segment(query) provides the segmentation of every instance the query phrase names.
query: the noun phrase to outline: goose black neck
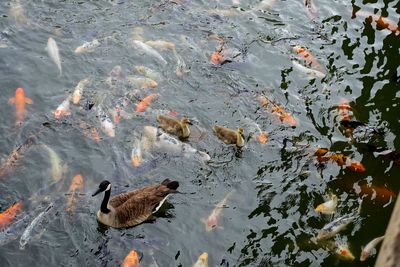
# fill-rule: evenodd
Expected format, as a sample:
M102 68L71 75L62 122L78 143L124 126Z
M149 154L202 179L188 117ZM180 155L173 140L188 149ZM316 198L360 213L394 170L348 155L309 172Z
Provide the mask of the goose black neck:
M102 201L100 210L101 212L106 214L110 212L110 211L107 207L111 192L111 188L110 190L106 190L104 196L103 201Z

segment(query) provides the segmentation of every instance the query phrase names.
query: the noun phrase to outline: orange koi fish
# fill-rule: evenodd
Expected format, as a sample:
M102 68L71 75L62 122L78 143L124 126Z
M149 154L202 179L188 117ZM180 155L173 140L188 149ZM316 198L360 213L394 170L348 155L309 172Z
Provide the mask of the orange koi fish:
M154 94L151 94L142 99L136 106L135 111L138 112L142 112L146 111L146 110L150 105L159 95L158 93Z
M18 213L20 213L20 212L22 208L22 201L19 201L10 207L5 211L0 214L0 229L4 229L7 225L9 225Z
M395 198L396 198L396 194L391 190L388 188L381 186L377 186L364 184L360 186L361 191L359 195L365 194L369 197L371 197L371 200L376 200L382 202L386 202L390 201Z
M267 97L263 96L259 96L257 99L264 108L266 108L270 105L272 105L271 112L273 113L277 113L279 116L280 121L288 124L291 126L296 126L298 123L296 119L289 113L285 111L282 107L268 99Z
M293 51L298 54L305 60L307 65L320 69L322 69L321 65L320 64L310 52L303 47L295 45L297 46L293 47Z
M268 140L268 134L265 132L261 132L261 133L257 135L257 140L262 144L266 144Z
M375 20L375 22L379 28L382 28L387 29L395 33L398 32L400 32L400 28L398 27L397 23L387 18L368 12L364 11L358 11L357 14L363 17L367 18L371 17L374 22Z
M84 179L82 175L80 174L78 174L74 176L70 185L67 195L67 206L66 211L69 212L73 212L75 208L75 205L77 201L77 197L78 193L77 191L82 191L83 187Z
M139 257L138 253L134 250L131 250L129 254L125 257L123 263L122 262L122 267L138 267L140 266L139 261Z
M361 162L354 160L348 159L348 157L347 157L341 153L334 153L325 148L318 148L314 154L316 157L317 155L317 160L321 163L326 162L330 160L334 161L338 166L344 166L348 169L354 172L358 172L361 173L366 171L366 169Z
M15 93L15 97L10 98L9 101L10 104L15 104L16 108L16 123L14 124L19 125L23 122L26 112L25 104L32 104L33 102L33 100L25 96L24 89L22 88L17 88Z
M220 65L224 63L225 61L225 59L221 52L222 51L216 51L212 53L210 57L210 61L214 64L216 65Z

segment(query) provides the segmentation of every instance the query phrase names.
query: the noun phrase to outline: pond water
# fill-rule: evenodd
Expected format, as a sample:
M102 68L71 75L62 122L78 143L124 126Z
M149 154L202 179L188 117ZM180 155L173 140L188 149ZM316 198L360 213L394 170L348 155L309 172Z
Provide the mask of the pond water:
M49 1L5 0L0 2L0 122L0 156L3 168L14 149L19 156L0 177L0 208L2 212L16 202L22 203L22 209L0 235L0 260L2 266L118 266L132 249L141 255L141 266L192 266L202 252L208 252L210 266L219 266L223 260L231 266L374 266L376 255L359 262L360 251L370 240L384 234L400 187L399 166L400 132L399 107L400 5L397 1L369 0L274 1L270 0L170 1ZM166 178L179 181L181 194L171 196L155 220L125 229L108 228L95 221L102 197L91 196L103 179L113 184L112 195L162 181ZM157 126L156 115L161 113L178 114L178 118L186 116L192 120L192 137L184 142L210 155L210 161L166 151L153 151L136 167L131 165L131 150L143 134L143 126ZM355 219L346 229L326 242L312 242L319 230L334 218L355 213ZM111 116L122 96L128 96L125 117L116 125L114 138L101 130L98 108ZM246 145L241 149L223 143L211 131L215 123L234 129L243 127ZM79 105L70 104L70 115L56 119L53 112L74 90L79 81L88 77L92 80L84 89ZM19 86L34 103L28 104L21 124L16 125L16 106L8 102ZM167 63L134 45L134 41L164 40L175 44L156 49ZM143 76L135 70L135 66L145 66L158 73L156 88L145 88L134 78ZM207 232L201 219L206 219L221 200L230 192L215 229ZM322 215L315 212L315 207L327 200L329 193L339 197L336 215ZM58 46L62 73L46 50L49 37L53 38ZM152 93L158 94L145 112L134 112L139 100ZM355 258L351 261L342 260L335 251L340 243L348 245ZM25 245L21 247L21 236L33 218L39 218ZM73 177L82 174L82 185L74 192L70 185ZM313 56L313 60L294 51L296 46L303 47ZM93 42L90 51L74 52L86 42ZM327 148L330 152L320 158L314 155L318 148ZM265 145L256 138L262 131L269 134ZM110 78L110 71L118 64L122 74ZM360 162L366 171L352 170L350 164ZM345 122L349 119L362 123L346 128ZM210 59L213 52L222 61L213 64ZM347 157L346 164L340 164L341 153ZM99 132L100 140L90 135Z

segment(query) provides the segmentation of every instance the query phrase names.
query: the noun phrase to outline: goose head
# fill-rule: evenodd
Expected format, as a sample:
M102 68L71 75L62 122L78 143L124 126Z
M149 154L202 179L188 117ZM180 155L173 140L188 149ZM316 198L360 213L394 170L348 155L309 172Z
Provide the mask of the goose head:
M244 145L244 129L242 128L238 128L237 131L237 143L236 143L238 147L243 147Z
M100 183L99 188L96 192L91 195L94 196L95 196L100 193L106 191L110 191L111 189L111 183L109 181L105 180Z

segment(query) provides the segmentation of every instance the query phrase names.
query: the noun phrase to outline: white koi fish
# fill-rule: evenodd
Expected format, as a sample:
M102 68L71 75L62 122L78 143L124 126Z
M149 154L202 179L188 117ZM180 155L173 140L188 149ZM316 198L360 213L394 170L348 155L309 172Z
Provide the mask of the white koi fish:
M336 195L332 195L330 200L319 205L315 208L315 211L319 213L326 214L333 214L336 212L337 202L338 204L338 199Z
M161 74L156 71L144 66L136 66L135 69L137 72L155 81L160 81L161 79Z
M97 115L100 121L102 130L107 136L111 137L115 137L115 127L108 115L106 113L102 108L98 106L97 109Z
M67 165L62 165L62 162L60 158L56 152L48 146L43 144L43 148L47 150L50 160L51 165L51 169L52 177L53 181L59 181L62 177L64 173L65 173L67 169Z
M153 48L147 44L144 43L138 40L133 40L132 43L133 47L136 49L142 50L145 53L156 58L162 63L165 65L167 64L167 61Z
M319 71L309 68L306 67L293 60L292 61L293 67L300 72L301 72L311 77L315 78L315 77L323 79L321 78L323 78L327 75Z
M156 49L162 50L167 49L175 50L175 45L174 43L162 40L156 40L152 41L147 41L144 43Z
M59 70L60 74L61 77L62 73L62 70L60 56L58 47L56 41L51 37L48 38L47 49L48 53L50 57L57 66Z
M34 228L35 228L41 224L45 218L46 213L53 207L53 206L52 202L48 207L37 216L27 227L23 233L19 241L20 245L19 247L21 250L25 248L26 244L29 242L32 237L32 232Z
M53 113L56 119L59 119L65 116L67 116L71 115L70 110L70 102L71 96L68 96L57 108Z
M72 100L73 104L78 104L82 96L83 91L85 87L91 83L91 78L89 77L86 78L81 80L75 88L75 89L72 95Z
M211 231L216 228L218 227L218 222L222 214L222 209L226 207L226 202L227 204L228 199L232 193L232 191L231 191L217 204L211 213L206 220L202 218L202 222L205 224L205 228L207 232Z
M373 253L375 253L375 248L379 243L383 241L384 237L385 236L380 236L382 237L378 237L369 242L363 249L360 256L360 261L364 261Z
M338 234L340 232L346 229L347 226L355 220L356 216L352 215L347 215L340 217L331 222L327 224L319 231L317 236L316 239L318 241L331 238Z
M89 52L93 52L99 45L100 47L100 42L96 39L91 40L93 41L83 43L81 46L77 47L74 51L77 55L78 54Z

